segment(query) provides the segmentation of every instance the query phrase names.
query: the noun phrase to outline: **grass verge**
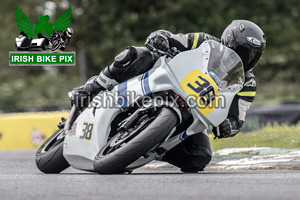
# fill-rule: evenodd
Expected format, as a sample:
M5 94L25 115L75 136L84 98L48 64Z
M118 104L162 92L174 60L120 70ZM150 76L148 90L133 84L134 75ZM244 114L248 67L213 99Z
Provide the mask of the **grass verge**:
M282 148L295 149L300 148L300 124L295 126L285 125L277 125L273 126L269 125L259 130L244 134L240 133L233 138L217 139L213 140L214 136L212 135L209 136L211 142L212 150L215 151L219 149L230 148L258 147L265 147Z

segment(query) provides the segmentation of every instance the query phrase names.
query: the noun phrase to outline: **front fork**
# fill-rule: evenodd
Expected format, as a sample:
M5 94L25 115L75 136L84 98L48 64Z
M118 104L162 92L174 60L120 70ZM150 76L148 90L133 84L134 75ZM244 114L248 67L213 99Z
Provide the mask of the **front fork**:
M69 115L66 120L64 126L64 130L65 132L71 129L71 127L73 123L76 119L77 117L75 113L76 113L76 107L77 106L73 105L69 114Z
M67 131L71 129L72 125L78 116L76 107L77 106L73 105L67 118L61 117L61 120L57 125L59 129L64 129L62 130Z

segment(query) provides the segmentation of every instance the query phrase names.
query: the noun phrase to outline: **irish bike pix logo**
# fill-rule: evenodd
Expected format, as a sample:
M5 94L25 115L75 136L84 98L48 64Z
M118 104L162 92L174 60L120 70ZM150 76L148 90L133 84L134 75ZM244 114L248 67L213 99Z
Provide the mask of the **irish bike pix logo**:
M28 18L23 12L22 10L15 7L15 17L16 25L19 31L19 36L15 40L15 44L17 51L9 52L9 66L39 66L52 65L56 66L58 65L63 66L75 66L75 52L64 52L64 51L69 43L73 34L73 30L70 26L72 15L72 8L70 7L63 12L54 23L49 23L50 17L47 15L37 17L37 23L32 23Z

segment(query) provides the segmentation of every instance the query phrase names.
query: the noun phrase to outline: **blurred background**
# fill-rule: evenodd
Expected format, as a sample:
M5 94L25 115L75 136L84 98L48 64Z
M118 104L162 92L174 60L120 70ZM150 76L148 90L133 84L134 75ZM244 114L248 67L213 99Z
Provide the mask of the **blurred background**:
M93 0L55 0L51 1L39 0L2 0L0 8L1 38L0 65L0 113L36 111L50 111L67 109L71 106L67 96L67 92L82 84L90 77L98 74L105 67L111 63L115 55L129 45L139 46L144 44L146 37L152 32L159 29L165 29L174 33L205 32L220 38L225 27L235 19L245 19L253 21L261 27L267 37L267 47L262 59L254 70L258 84L258 90L254 105L296 104L300 102L299 78L300 26L299 20L300 10L300 0L247 0L243 1L229 0L186 0L182 1L174 0L145 1L135 0L111 0L107 1ZM76 51L76 67L8 67L8 51L15 51L15 39L19 34L14 18L14 10L15 6L22 10L32 22L36 24L38 15L49 15L52 24L64 10L71 6L73 11L71 26L75 32L66 51Z

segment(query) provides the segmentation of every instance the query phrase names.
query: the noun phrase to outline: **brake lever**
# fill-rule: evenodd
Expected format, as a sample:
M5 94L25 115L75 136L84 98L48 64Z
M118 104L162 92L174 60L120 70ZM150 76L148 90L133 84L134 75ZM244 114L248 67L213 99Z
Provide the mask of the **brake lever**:
M214 138L215 139L220 137L220 130L219 126L216 127L217 133Z

